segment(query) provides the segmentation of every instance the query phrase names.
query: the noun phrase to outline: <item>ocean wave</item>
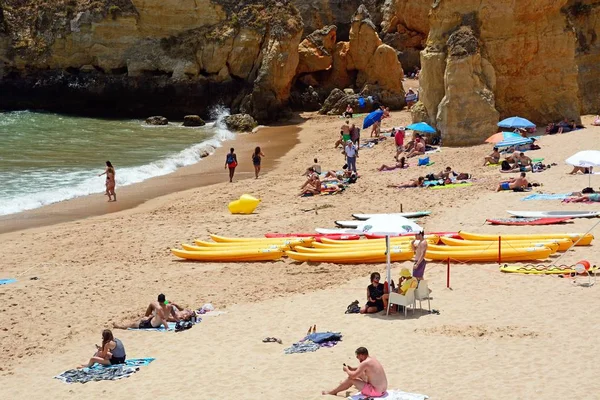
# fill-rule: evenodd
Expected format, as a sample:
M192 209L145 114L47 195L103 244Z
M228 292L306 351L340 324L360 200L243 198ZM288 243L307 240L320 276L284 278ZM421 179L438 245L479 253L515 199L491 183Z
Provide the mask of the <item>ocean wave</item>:
M232 139L236 136L226 128L222 119L229 114L229 110L223 107L219 107L212 110L211 117L215 119L205 126L213 129L214 135L209 139L193 145L177 153L141 166L120 168L117 169L117 187L138 183L154 177L165 175L173 172L180 168L197 163L205 156L213 153L216 148L220 147L223 141ZM37 208L54 203L92 194L104 192L103 180L97 176L96 171L74 171L61 173L55 172L51 175L46 176L46 181L51 187L35 192L16 194L0 200L0 215L6 215ZM15 179L28 179L32 177L23 176Z

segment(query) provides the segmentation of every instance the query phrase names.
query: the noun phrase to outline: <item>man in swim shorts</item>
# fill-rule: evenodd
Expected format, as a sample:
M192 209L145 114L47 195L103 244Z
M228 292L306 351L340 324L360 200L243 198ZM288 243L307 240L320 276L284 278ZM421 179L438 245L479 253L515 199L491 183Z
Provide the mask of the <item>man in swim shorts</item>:
M332 395L336 396L339 392L346 390L353 386L360 390L362 395L368 397L381 397L385 395L387 390L388 384L385 372L380 362L376 359L369 356L368 350L364 347L360 347L355 351L356 357L360 363L357 368L348 366L344 363L343 370L349 377L333 390L327 391L322 391L322 395Z
M424 240L424 231L416 232L415 240L411 241L411 246L415 254L415 261L412 276L418 280L422 280L424 278L424 274L426 265L425 256L428 246L427 240Z
M498 187L496 191L499 192L499 191L519 189L524 189L528 187L528 182L526 178L526 172L521 172L519 178L511 178L509 181L501 182Z
M175 306L167 301L164 294L159 294L157 300L150 303L145 313L145 316L140 321L127 325L119 326L115 324L115 328L122 329L134 328L135 329L156 329L164 326L165 330L169 330L168 323L169 318L174 318L176 322L178 319Z

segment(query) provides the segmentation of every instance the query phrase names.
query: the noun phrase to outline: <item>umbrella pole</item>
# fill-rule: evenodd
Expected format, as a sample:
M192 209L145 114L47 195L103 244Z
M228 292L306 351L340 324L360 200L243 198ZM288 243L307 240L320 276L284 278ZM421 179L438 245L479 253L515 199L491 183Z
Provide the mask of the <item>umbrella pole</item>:
M391 293L391 264L390 243L390 236L386 234L386 260L387 264L386 269L386 277L388 284L388 292Z

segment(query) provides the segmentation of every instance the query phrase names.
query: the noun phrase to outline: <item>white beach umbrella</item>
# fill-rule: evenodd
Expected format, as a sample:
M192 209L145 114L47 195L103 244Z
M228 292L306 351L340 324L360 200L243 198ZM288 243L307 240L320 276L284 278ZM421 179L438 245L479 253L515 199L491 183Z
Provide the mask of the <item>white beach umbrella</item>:
M401 216L391 215L393 216L385 215L378 215L380 216L375 216L365 221L358 221L357 227L364 233L374 234L389 235L394 236L400 234L422 231L422 228L411 220Z
M600 151L596 150L584 150L586 151L581 151L566 159L566 163L570 165L580 167L587 168L600 167ZM590 173L588 186L592 185L591 184L591 175Z

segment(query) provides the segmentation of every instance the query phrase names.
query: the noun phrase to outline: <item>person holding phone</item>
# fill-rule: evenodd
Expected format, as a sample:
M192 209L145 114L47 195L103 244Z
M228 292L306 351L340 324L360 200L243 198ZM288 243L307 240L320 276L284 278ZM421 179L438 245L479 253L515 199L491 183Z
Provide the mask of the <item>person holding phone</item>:
M109 365L124 364L126 360L126 355L123 343L118 339L114 337L111 330L105 329L102 333L102 346L95 345L97 350L94 356L89 361L87 364L83 364L77 368L88 368L96 364Z

